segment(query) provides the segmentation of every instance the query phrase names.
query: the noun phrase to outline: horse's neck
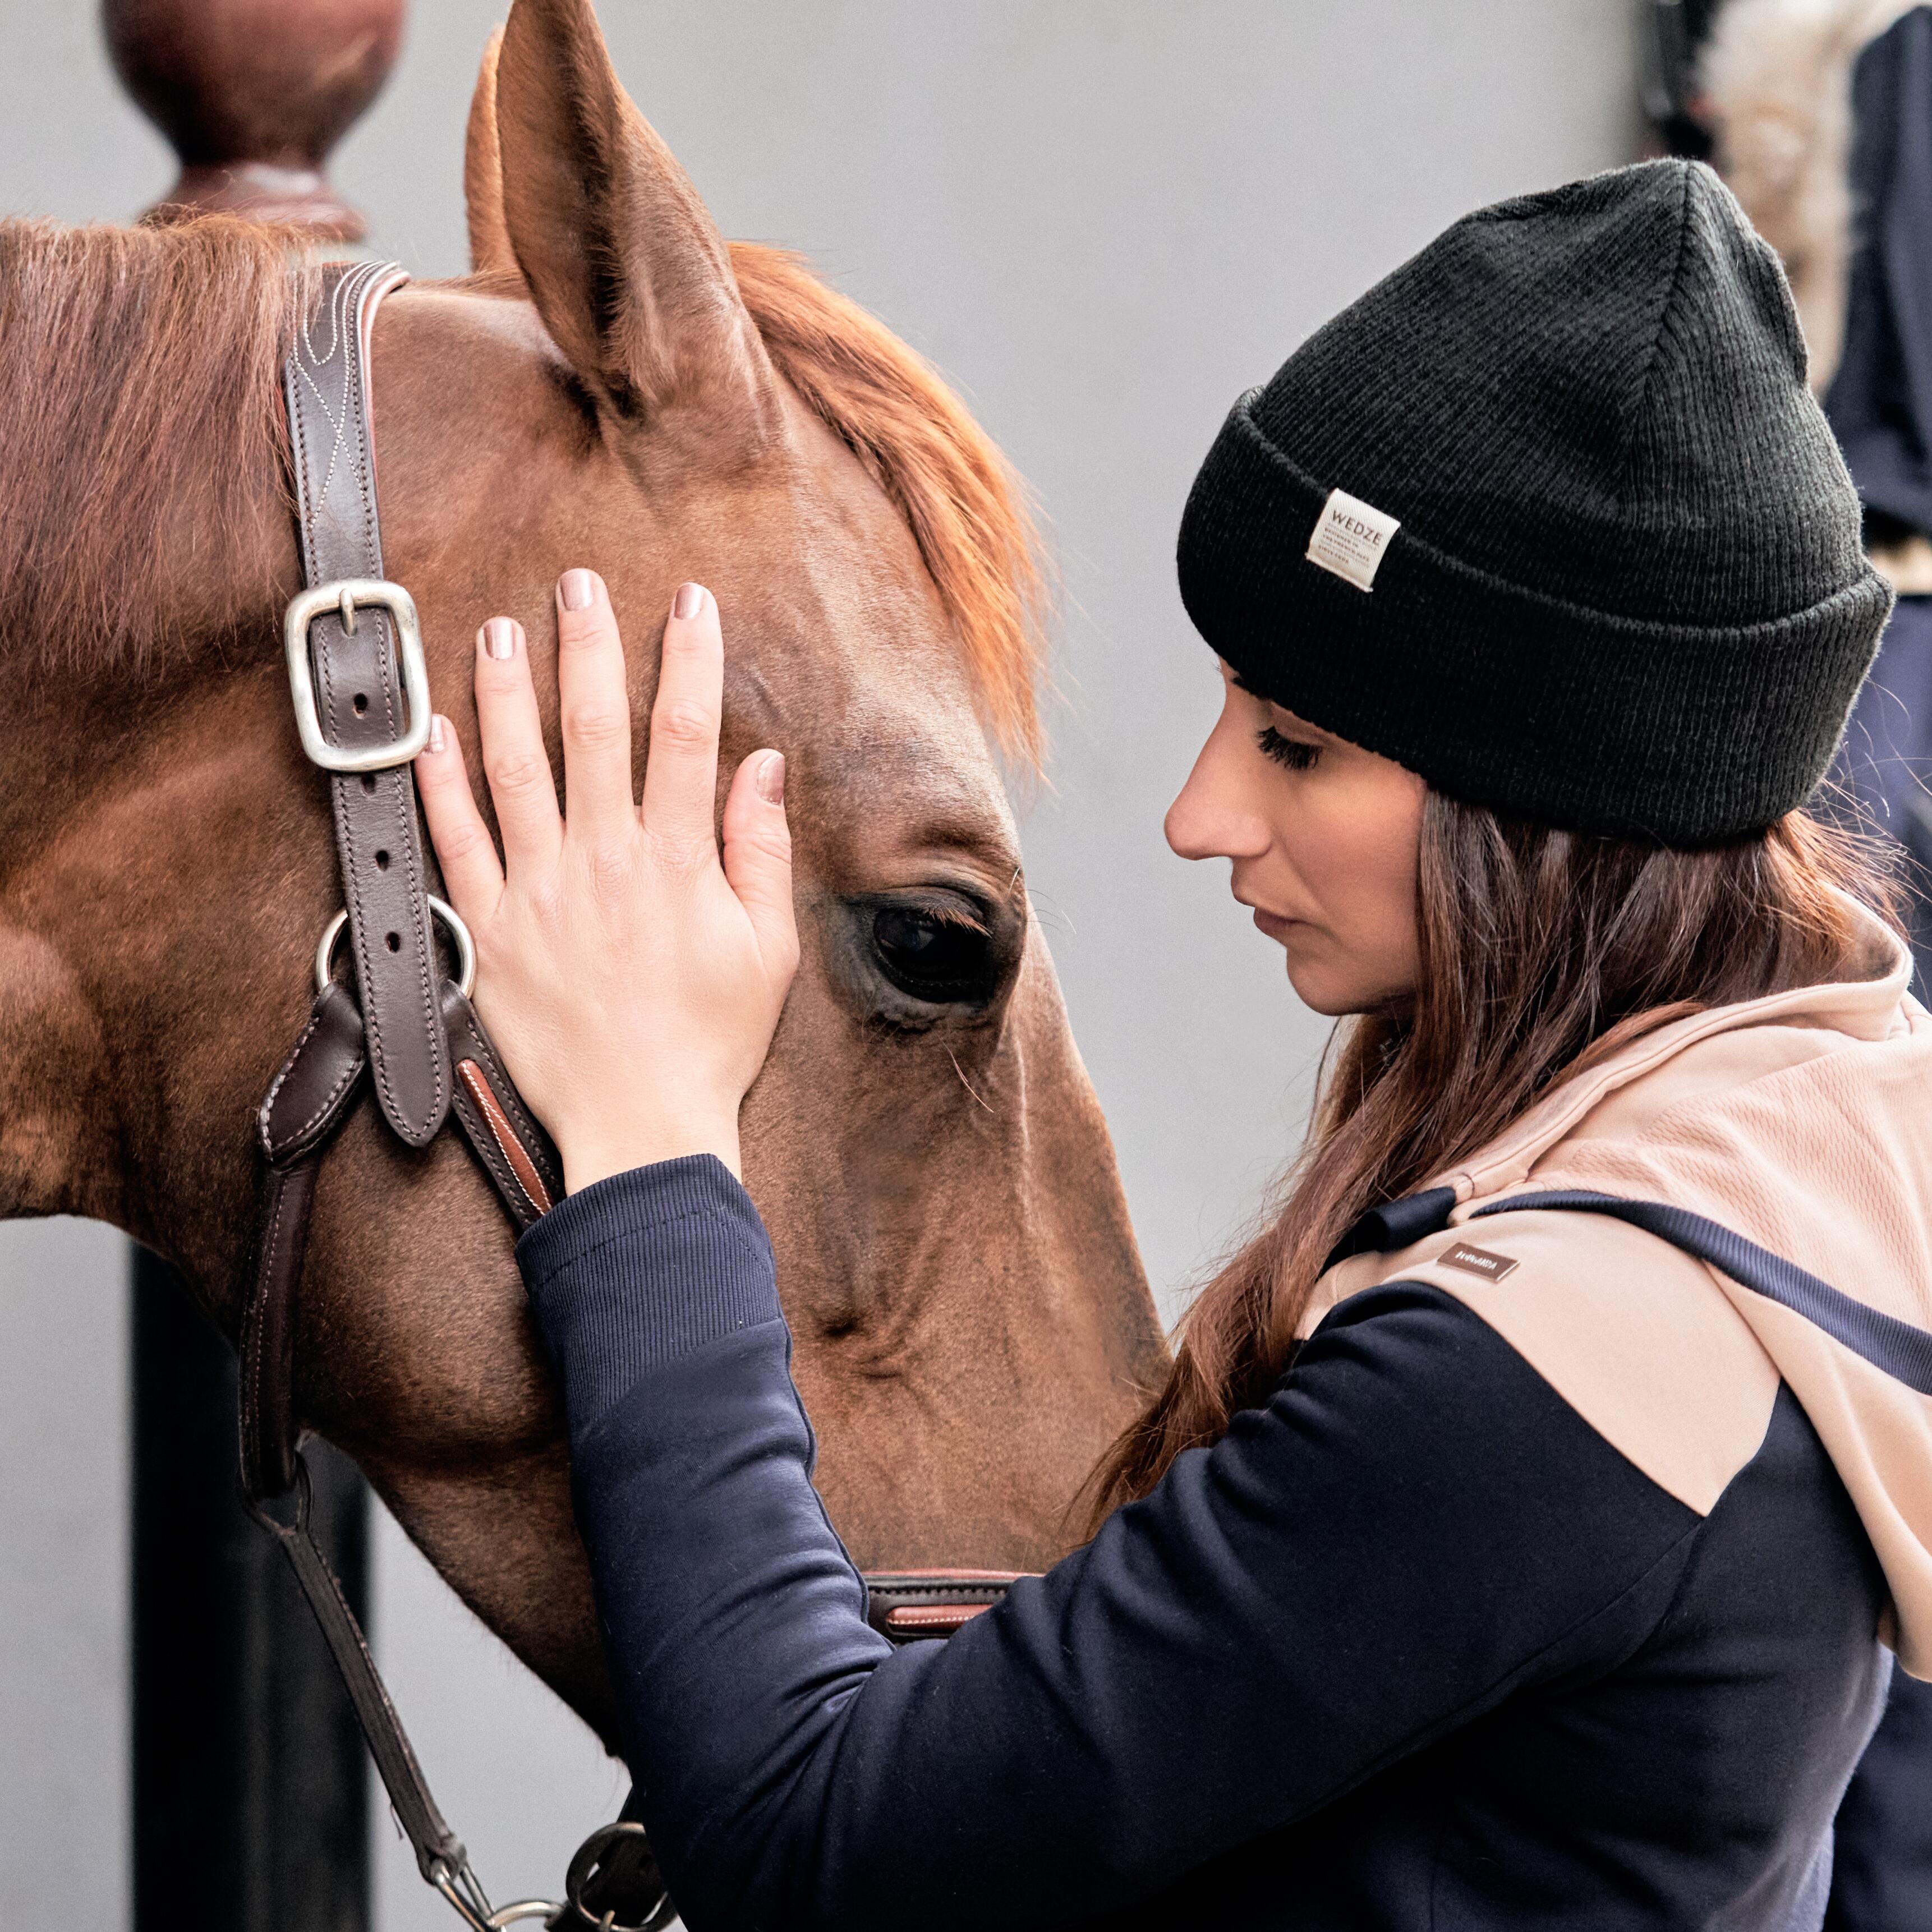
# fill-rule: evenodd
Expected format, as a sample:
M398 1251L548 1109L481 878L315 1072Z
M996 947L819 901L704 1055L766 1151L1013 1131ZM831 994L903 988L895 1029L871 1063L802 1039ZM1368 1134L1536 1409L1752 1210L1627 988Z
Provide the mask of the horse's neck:
M0 686L0 1215L81 1212L148 1234L133 1148L200 1124L182 1112L171 1009L194 998L188 982L238 938L238 844L277 863L274 828L247 826L238 813L264 806L237 772L248 754L274 761L286 717L269 717L280 608L297 574L293 533L275 470L264 383L284 272L245 241L180 242L105 231L65 242L58 262L29 264L23 286L57 286L90 320L65 348L32 316L0 349L0 631L8 674ZM248 256L260 300L231 316L211 297L186 302L173 333L151 321L155 302L121 299L195 248ZM55 246L0 228L0 274L15 254Z
M282 875L288 862L271 791L250 768L281 766L273 615L264 610L253 645L260 662L236 668L213 644L180 654L181 672L106 682L52 670L0 706L0 1216L76 1213L106 1219L152 1238L136 1155L161 1132L188 1134L200 1124L182 1106L183 1010L235 979L251 934L247 871ZM238 1015L234 1022L238 1051L250 1048Z

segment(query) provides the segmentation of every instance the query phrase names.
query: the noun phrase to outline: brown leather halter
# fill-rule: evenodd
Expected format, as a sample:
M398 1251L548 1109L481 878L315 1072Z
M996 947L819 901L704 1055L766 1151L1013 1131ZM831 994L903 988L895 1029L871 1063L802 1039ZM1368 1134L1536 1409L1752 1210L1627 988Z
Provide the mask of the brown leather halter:
M307 1022L268 1089L256 1116L262 1164L255 1263L240 1329L241 1486L250 1510L282 1547L322 1630L418 1868L476 1932L539 1917L556 1932L656 1932L675 1915L640 1825L623 1819L592 1834L571 1862L563 1901L526 1900L494 1910L434 1798L342 1589L309 1529L309 1488L294 1397L294 1316L315 1180L323 1154L369 1086L393 1131L412 1148L429 1144L452 1114L520 1232L564 1193L556 1150L517 1093L472 1006L474 949L458 916L433 893L438 875L421 832L411 764L427 740L431 707L413 600L383 576L368 377L371 324L380 301L408 278L397 264L344 262L323 268L318 308L298 332L284 370L305 590L288 607L284 637L298 730L309 758L328 772L345 908L324 932L316 959L316 994ZM895 1642L948 1635L1005 1593L1010 1574L961 1570L868 1576L870 1621ZM454 980L443 972L433 929L446 928L460 962ZM346 934L355 990L332 978L334 953ZM268 1507L293 1496L287 1520Z

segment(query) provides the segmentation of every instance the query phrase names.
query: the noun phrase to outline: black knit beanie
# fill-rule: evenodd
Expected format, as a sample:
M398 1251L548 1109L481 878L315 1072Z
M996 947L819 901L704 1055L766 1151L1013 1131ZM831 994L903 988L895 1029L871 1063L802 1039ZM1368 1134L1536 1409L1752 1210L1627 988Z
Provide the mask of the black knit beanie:
M1317 725L1408 766L1444 794L1560 827L1695 847L1759 830L1805 801L1827 768L1889 608L1889 591L1860 553L1858 503L1822 416L1805 388L1805 350L1781 268L1716 176L1704 166L1666 160L1624 169L1472 214L1306 340L1268 384L1238 402L1208 456L1188 502L1178 547L1181 595L1199 632L1250 688Z

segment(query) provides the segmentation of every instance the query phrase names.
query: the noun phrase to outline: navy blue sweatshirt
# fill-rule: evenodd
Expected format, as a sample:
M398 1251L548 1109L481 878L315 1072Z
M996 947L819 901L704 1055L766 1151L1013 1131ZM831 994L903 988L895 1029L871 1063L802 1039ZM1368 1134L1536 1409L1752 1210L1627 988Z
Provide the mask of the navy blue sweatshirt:
M752 1202L708 1156L638 1170L569 1198L523 1238L518 1256L567 1403L576 1496L643 1818L692 1932L1088 1925L1449 1932L1483 1927L1816 1928L1829 1883L1832 1814L1882 1705L1888 1666L1874 1638L1886 1588L1850 1499L1802 1409L1781 1391L1760 1450L1702 1518L1625 1460L1466 1305L1424 1284L1396 1282L1351 1297L1324 1321L1265 1407L1243 1413L1216 1446L1182 1456L1152 1496L1115 1514L1093 1541L950 1638L895 1651L865 1622L865 1591L809 1484L813 1438L794 1388L770 1245Z

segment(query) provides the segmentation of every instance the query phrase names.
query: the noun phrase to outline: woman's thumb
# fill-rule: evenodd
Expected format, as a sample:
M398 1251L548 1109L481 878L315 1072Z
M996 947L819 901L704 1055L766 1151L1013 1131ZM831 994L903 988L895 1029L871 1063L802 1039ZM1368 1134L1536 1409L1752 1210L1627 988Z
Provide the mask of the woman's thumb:
M785 760L782 753L769 750L754 752L742 763L733 781L723 816L723 866L728 880L749 916L767 966L788 977L797 963L797 943L793 905L790 838L783 800Z

